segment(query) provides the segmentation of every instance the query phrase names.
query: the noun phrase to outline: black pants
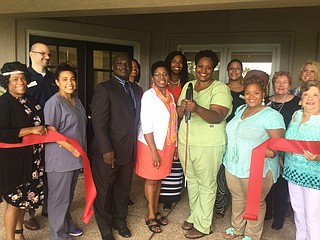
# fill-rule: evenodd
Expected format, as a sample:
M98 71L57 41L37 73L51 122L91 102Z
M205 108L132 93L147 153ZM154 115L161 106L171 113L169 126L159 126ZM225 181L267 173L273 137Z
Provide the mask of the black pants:
M110 165L100 166L96 166L93 162L92 167L93 177L97 191L97 195L94 204L94 209L96 221L102 236L103 237L112 232L112 227L117 228L120 226L126 226L126 220L128 212L128 202L130 194L134 164L133 160L126 165L117 165L112 169Z
M266 212L266 216L273 217L275 221L279 221L283 222L288 208L288 194L289 196L288 187L288 182L281 176L280 176L269 192L266 198L266 204L267 209Z

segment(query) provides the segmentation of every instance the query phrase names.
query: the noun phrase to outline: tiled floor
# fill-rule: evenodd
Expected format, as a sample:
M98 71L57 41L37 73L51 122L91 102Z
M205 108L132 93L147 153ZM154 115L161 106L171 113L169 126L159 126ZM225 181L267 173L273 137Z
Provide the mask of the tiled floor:
M143 195L143 180L137 177L134 177L131 197L135 205L129 207L128 226L132 232L132 236L131 240L181 240L186 239L184 236L185 231L180 228L181 224L186 218L189 212L187 194L184 193L181 200L174 206L172 210L167 216L170 224L162 228L163 232L159 234L152 234L147 228L144 222L146 211L146 202ZM84 230L84 234L80 237L73 239L86 240L100 240L101 238L94 217L91 220L87 226L81 220L82 210L84 205L83 184L83 179L80 177L77 188L72 210L72 215L75 222L78 226ZM284 227L281 230L277 231L271 229L271 225L272 221L266 221L262 238L262 240L295 240L295 227L290 216L285 221ZM37 212L36 218L41 225L41 229L37 231L33 231L25 230L25 235L27 240L42 240L49 239L49 230L47 218L40 215L40 208ZM229 208L223 220L214 219L213 224L214 233L201 239L213 239L222 240L226 228L230 227L230 208ZM5 239L3 223L3 215L6 203L2 203L0 206L0 240ZM117 240L124 239L118 235L116 231L114 231L114 235ZM160 210L162 210L162 205L160 205ZM240 237L235 239L241 239Z

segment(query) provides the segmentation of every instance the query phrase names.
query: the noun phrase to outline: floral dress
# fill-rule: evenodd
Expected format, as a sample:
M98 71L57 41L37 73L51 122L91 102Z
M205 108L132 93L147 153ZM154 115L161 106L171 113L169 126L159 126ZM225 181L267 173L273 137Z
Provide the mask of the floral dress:
M13 190L3 194L3 198L4 198L6 202L16 207L21 209L36 208L42 204L44 197L43 183L44 167L42 158L43 158L44 151L43 144L36 144L32 146L33 153L32 156L32 175L29 181L18 186ZM34 111L31 109L39 110L26 98L17 98L17 101L23 106L24 110L28 117L32 119L34 126L38 126L44 123L42 119L40 115L37 114L38 111Z

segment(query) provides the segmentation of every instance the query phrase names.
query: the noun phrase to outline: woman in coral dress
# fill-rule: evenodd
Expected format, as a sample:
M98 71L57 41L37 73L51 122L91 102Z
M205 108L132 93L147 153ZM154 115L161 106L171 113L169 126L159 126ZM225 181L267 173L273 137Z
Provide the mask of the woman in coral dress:
M141 124L139 129L137 147L136 174L145 178L145 196L148 202L148 209L146 219L146 223L150 231L157 233L162 232L160 225L168 225L167 219L160 214L158 210L158 203L161 184L161 180L170 174L173 159L176 152L176 144L177 134L176 136L177 120L176 106L172 96L167 89L167 83L169 78L169 74L166 65L163 61L158 61L152 65L151 70L153 84L151 88L144 93L141 102L141 114L140 116Z

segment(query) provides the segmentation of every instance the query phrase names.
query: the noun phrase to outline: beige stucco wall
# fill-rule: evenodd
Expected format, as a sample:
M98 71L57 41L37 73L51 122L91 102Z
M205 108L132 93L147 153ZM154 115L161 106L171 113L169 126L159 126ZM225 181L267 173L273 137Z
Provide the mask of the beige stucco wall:
M16 22L14 18L8 17L0 17L0 30L1 28L0 35L0 44L1 48L0 53L0 67L2 67L3 63L7 61L12 61L16 59Z
M193 13L178 13L130 16L90 17L85 20L90 24L94 24L103 23L110 26L126 28L146 31L150 31L151 37L151 61L161 58L163 59L169 51L175 48L175 46L170 46L170 42L168 38L172 35L184 35L184 41L188 41L188 34L199 35L205 43L209 43L213 41L200 36L208 34L214 35L222 34L229 35L228 42L232 42L232 38L233 34L239 35L237 41L250 42L249 39L244 39L252 33L262 34L269 33L274 36L272 41L272 37L255 39L251 39L260 43L265 43L277 41L278 37L275 35L291 34L290 46L285 46L288 50L285 55L281 55L281 70L287 70L293 73L294 81L294 85L296 85L298 72L303 62L309 59L317 59L318 55L320 24L320 7L296 8L255 10L240 10L201 12Z

